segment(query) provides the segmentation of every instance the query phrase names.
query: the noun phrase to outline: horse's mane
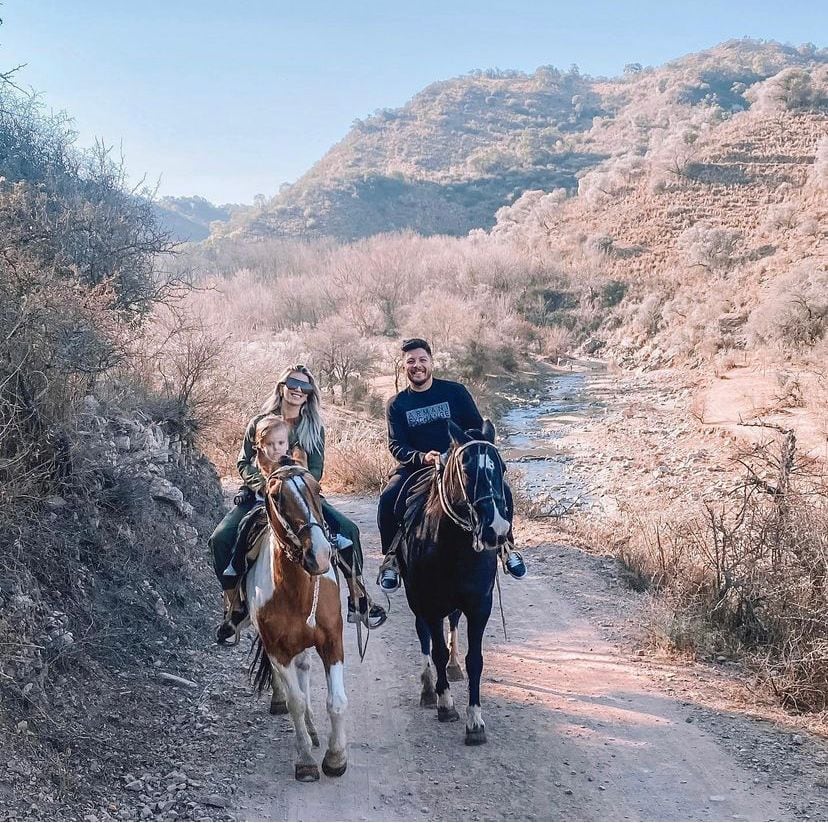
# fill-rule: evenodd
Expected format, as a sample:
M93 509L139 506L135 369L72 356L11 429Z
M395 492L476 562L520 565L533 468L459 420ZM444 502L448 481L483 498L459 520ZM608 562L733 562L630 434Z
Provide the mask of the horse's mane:
M439 519L442 512L437 491L437 474L435 470L422 471L422 476L414 482L407 496L405 512L403 516L403 524L406 535L410 543L412 538L417 541L427 540L429 536L436 536Z
M414 481L407 495L406 508L403 517L403 526L405 537L406 553L408 557L419 555L430 545L436 542L440 522L445 517L438 490L438 476L436 470L432 469L421 472L421 476ZM452 478L447 478L448 491L451 492L454 482Z

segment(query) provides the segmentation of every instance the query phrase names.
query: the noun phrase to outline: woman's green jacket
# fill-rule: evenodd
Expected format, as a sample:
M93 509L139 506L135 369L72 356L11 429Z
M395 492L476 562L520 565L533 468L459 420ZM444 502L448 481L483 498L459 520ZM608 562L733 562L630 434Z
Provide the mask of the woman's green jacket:
M242 445L237 460L237 467L242 479L246 485L256 493L261 492L264 487L264 478L256 463L255 437L257 424L266 414L262 413L252 418L247 425ZM318 449L308 454L308 469L317 481L321 481L324 468L324 459L325 439L323 428L322 435L322 441ZM298 438L294 427L290 427L289 436L289 446L291 450L299 445Z

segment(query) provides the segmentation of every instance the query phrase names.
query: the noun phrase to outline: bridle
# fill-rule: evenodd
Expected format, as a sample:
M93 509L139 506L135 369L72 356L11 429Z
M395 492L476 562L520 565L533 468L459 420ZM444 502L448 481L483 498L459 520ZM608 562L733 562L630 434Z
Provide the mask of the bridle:
M496 447L488 441L475 439L462 444L449 454L445 464L437 463L437 488L441 507L448 518L463 530L474 535L478 552L481 536L481 527L476 509L477 504L488 499L494 499L493 486L493 474L495 465L503 466L503 461ZM470 500L466 486L462 456L464 452L472 446L482 447L477 463L474 487L475 496L479 487L480 473L484 469L489 481L487 485L489 493ZM446 485L449 480L454 480L459 489L468 512L465 516L449 498ZM485 456L487 460L480 460Z
M303 489L309 489L304 482L304 476L311 473L307 470L300 466L280 466L268 475L266 482L269 486L271 479L278 479L282 482L277 503L273 503L269 494L265 496L266 505L268 513L272 513L284 532L287 542L277 533L271 524L271 532L291 562L301 563L303 551L301 541L301 536L305 531L309 531L316 527L321 530L326 540L331 544L331 537L323 517L321 523L314 515L310 504L303 493ZM296 528L291 525L284 516L281 511L280 503L285 483L293 483L298 499L302 501L307 513L307 519ZM303 482L298 482L301 477Z

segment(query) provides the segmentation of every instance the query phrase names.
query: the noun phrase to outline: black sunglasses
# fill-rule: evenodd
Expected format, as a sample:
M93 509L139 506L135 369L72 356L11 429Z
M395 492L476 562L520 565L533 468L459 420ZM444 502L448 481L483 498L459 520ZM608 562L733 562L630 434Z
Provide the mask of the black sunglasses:
M303 381L289 376L284 382L287 387L291 389L300 391L307 394L311 394L313 391L313 387L311 383L307 381Z

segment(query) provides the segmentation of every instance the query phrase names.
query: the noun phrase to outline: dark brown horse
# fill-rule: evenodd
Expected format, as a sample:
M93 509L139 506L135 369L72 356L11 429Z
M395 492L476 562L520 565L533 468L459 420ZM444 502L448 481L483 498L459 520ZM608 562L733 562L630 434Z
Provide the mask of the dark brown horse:
M347 768L345 717L347 702L344 685L343 625L338 584L331 562L331 547L322 513L319 485L309 472L289 458L282 458L280 465L275 467L261 466L267 477L265 501L270 533L245 583L252 624L258 633L256 682L261 690L277 677L295 729L297 753L295 778L302 781L319 780L319 770L312 751L319 743L310 706L310 649L315 648L324 665L327 681L327 708L331 724L331 732L321 769L329 776L341 776Z

